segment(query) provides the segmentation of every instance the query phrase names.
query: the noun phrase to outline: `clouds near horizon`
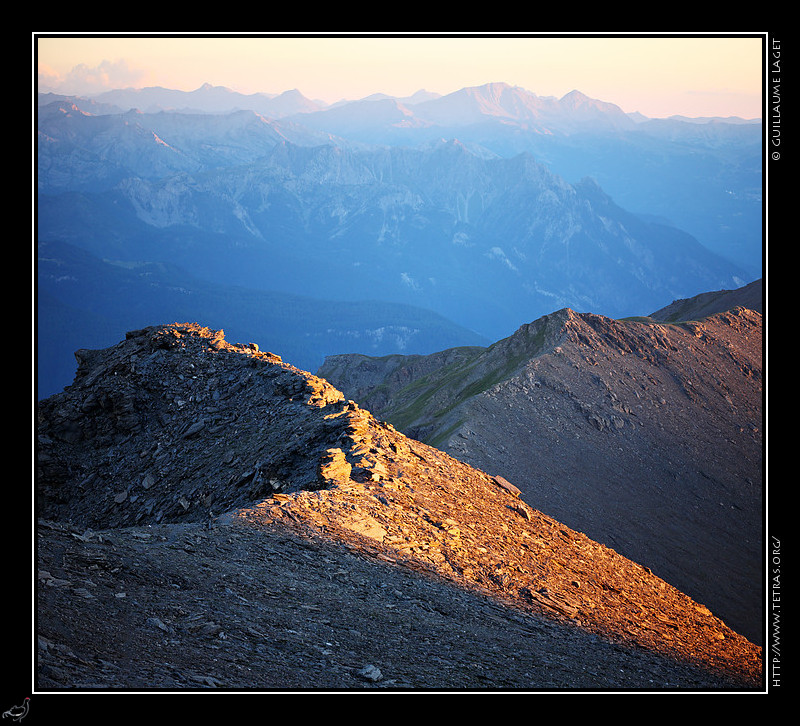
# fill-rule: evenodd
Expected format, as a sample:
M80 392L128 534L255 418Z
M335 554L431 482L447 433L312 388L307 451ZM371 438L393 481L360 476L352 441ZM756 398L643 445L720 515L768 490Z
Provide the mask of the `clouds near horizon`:
M81 64L76 65L65 75L43 64L39 64L37 71L39 90L49 90L67 94L82 95L90 95L117 88L137 87L146 83L150 75L146 69L134 67L126 58L115 61L104 60L96 66Z

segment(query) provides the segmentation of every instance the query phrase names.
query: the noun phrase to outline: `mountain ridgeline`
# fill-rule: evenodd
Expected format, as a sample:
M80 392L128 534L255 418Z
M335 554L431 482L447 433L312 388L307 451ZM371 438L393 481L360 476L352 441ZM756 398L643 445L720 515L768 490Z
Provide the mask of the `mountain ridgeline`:
M654 571L544 513L504 477L470 466L383 423L323 379L294 367L256 345L229 343L222 332L187 323L137 329L109 349L78 351L79 369L72 385L37 404L37 689L130 688L346 689L656 689L753 690L763 686L761 649L731 628L709 605L689 596ZM537 456L562 470L562 485L583 508L594 506L562 459L543 449ZM545 324L554 336L565 324L579 331L576 315L561 313ZM584 469L598 489L615 486ZM612 350L610 343L594 350L598 357ZM714 573L722 566L719 542ZM727 320L749 318L737 310ZM653 332L666 345L667 333ZM680 479L669 486L684 491Z
M702 291L737 287L760 275L760 124L718 120L698 124L678 119L635 121L616 107L573 92L561 99L546 98L503 84L491 84L436 98L424 93L409 99L371 98L324 108L295 94L245 97L208 86L183 95L163 89L109 94L92 100L41 95L37 112L37 238L39 245L39 301L49 312L39 318L40 343L53 351L39 358L58 370L41 370L41 396L62 388L75 373L70 351L87 344L110 345L127 330L165 319L200 319L217 328L240 323L220 301L248 296L240 337L273 340L299 365L314 370L329 353L431 353L453 345L482 345L510 334L520 325L563 307L617 317L638 314ZM332 340L329 326L286 312L287 335L271 320L254 321L282 295L328 307L341 303ZM405 314L421 320L402 335L387 334L379 348L366 346ZM377 309L371 301L407 308ZM148 304L139 290L155 288Z

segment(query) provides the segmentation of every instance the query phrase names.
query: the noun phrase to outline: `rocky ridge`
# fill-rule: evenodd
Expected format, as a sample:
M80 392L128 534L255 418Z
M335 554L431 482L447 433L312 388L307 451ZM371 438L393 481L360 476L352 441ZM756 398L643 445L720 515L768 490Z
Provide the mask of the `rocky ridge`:
M742 287L732 290L724 290L702 293L687 299L674 300L671 304L650 314L650 318L657 321L670 322L677 322L689 320L701 320L706 317L738 307L743 307L764 314L764 292L762 279L758 279Z
M735 632L709 610L635 562L544 514L521 499L517 487L404 435L367 412L321 378L299 370L253 345L228 344L222 333L192 323L133 330L121 344L102 351L79 351L75 384L39 404L37 442L37 586L38 689L103 688L642 688L759 689L762 684L761 648Z

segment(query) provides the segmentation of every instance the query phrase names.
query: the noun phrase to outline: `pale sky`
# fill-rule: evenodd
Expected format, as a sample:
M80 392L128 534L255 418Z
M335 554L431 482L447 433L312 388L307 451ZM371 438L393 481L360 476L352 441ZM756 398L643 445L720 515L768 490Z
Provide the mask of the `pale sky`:
M308 37L186 36L130 37L93 35L85 37L58 37L54 34L32 34L34 62L38 64L39 89L86 95L114 88L156 86L191 91L206 83L246 93L264 92L272 95L296 88L308 98L332 102L345 98L353 100L378 92L404 97L422 89L442 94L491 82L506 82L541 96L562 96L575 88L593 98L617 104L626 112L638 111L653 118L672 115L761 117L762 113L762 86L763 34L753 32L747 37L648 37L634 36L612 37L460 37L456 36L394 37Z

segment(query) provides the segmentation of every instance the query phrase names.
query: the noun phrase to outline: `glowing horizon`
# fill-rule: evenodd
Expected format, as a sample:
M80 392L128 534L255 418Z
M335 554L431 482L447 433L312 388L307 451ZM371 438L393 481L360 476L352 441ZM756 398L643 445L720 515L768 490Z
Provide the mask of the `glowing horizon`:
M63 36L33 34L39 89L87 96L116 88L158 86L191 92L206 83L245 93L279 94L295 88L309 99L332 103L343 99L354 100L376 93L407 97L422 89L444 95L462 88L503 81L541 96L561 96L573 90L653 118L674 115L761 118L763 106L763 37L757 34L744 37L710 36L572 36L419 36L154 36L126 37L109 35Z

